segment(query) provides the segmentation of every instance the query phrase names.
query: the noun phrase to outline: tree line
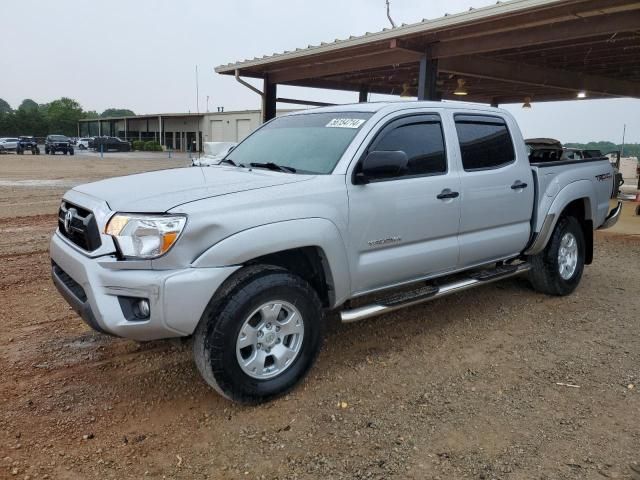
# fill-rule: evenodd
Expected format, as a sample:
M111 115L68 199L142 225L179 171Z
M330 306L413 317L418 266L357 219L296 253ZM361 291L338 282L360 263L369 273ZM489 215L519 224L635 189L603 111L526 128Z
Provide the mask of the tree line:
M77 121L84 118L102 118L114 116L129 116L135 115L133 111L126 109L109 108L100 114L95 111L84 111L81 105L71 98L63 97L49 103L39 104L31 99L26 99L22 101L18 108L14 110L4 99L0 99L0 137L9 136L32 135L38 137L43 137L49 134L58 134L73 136L77 134Z
M640 144L636 143L628 143L624 145L606 141L597 141L599 142L579 143L567 143L563 145L568 148L575 148L585 150L599 150L604 154L616 151L620 151L624 157L635 157L640 159Z

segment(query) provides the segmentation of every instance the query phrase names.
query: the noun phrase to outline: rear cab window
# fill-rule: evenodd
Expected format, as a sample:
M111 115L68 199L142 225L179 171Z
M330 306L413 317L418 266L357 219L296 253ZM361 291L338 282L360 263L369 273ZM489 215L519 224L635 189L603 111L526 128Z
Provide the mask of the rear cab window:
M514 162L516 157L512 137L503 118L484 115L456 114L454 118L460 147L463 169L468 172L501 168Z

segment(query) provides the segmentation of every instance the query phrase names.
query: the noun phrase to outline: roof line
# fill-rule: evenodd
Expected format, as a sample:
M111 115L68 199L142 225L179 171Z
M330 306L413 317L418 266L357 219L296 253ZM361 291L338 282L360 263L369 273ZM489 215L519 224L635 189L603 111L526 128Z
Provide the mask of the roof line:
M516 13L530 9L562 3L566 0L512 0L504 3L499 1L494 5L483 7L441 17L431 20L424 19L420 22L405 24L395 28L385 28L381 31L371 33L369 32L359 36L353 36L343 40L337 39L333 42L316 45L310 45L306 48L299 48L293 51L288 51L228 64L215 67L215 73L232 73L237 69L254 67L268 64L275 60L290 60L300 58L314 54L320 54L344 48L354 47L377 41L390 40L405 35L435 31L448 27L461 25L467 23L492 17L498 12L501 14Z

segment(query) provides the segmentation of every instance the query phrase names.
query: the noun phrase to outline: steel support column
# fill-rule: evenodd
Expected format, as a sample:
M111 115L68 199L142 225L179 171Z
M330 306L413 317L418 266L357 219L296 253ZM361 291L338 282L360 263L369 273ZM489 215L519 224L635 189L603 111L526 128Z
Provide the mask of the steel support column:
M273 83L269 81L268 77L265 77L264 82L263 96L262 115L262 119L263 123L275 118L276 112L277 84Z
M369 90L369 86L367 85L361 85L359 92L359 103L366 103L368 100Z
M436 92L438 69L438 60L433 58L431 54L431 48L428 48L424 55L421 57L419 67L418 90L417 96L419 100L440 100L440 95Z

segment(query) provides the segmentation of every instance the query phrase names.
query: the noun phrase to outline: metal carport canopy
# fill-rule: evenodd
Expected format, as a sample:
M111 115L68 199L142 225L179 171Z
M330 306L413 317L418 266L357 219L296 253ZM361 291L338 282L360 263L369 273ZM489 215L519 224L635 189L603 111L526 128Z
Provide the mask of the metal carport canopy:
M366 101L368 92L412 96L431 100L456 98L454 91L466 90L465 100L496 104L523 102L528 97L532 101L574 100L579 92L586 92L586 98L640 97L640 2L624 0L513 0L508 2L444 17L341 40L217 67L217 73L264 79L263 110L266 119L275 116L276 84L356 91L360 92L360 101Z

